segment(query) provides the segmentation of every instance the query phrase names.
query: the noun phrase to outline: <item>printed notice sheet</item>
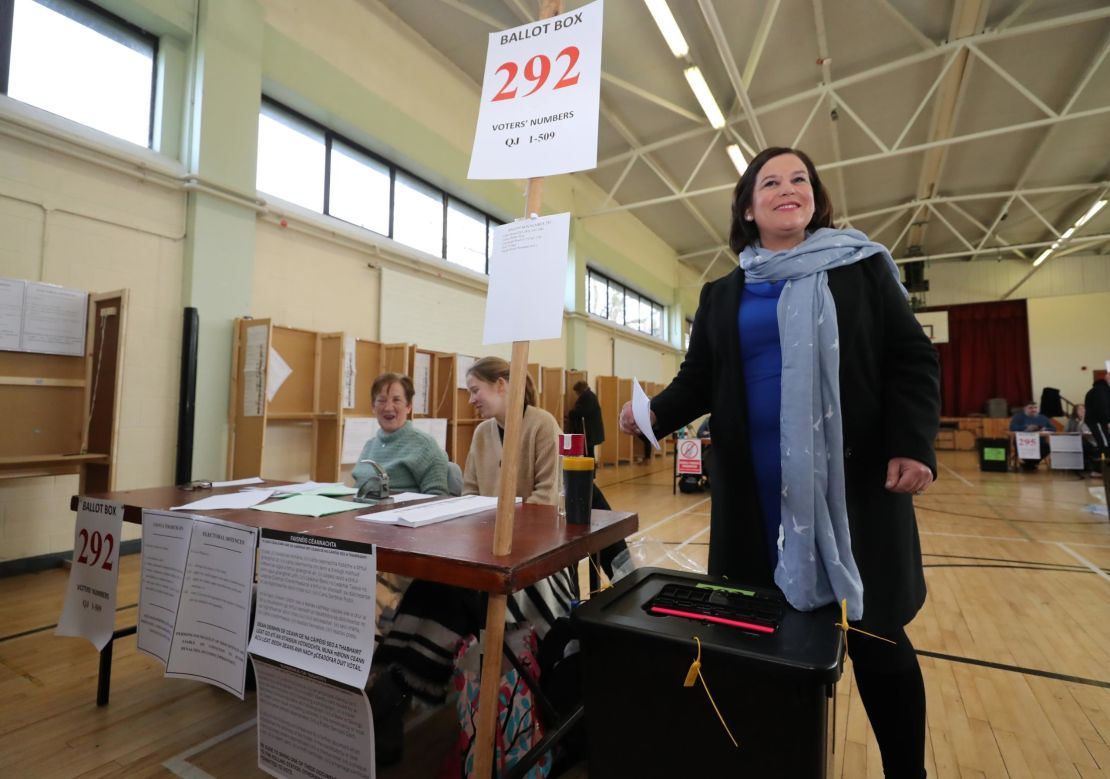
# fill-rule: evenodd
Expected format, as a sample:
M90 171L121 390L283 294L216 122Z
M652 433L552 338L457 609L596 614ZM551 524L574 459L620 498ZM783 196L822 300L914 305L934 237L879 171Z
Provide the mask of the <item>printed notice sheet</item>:
M68 289L48 284L27 282L23 308L23 327L21 339L21 350L33 352L81 356L85 354L86 326L88 307L88 293L78 290Z
M569 241L569 213L563 213L505 224L494 229L483 339L485 345L522 341L561 338Z
M366 686L374 641L374 600L376 596L376 556L372 545L263 529L260 545L256 619L249 652L361 689Z
M350 688L305 672L253 657L257 686L258 767L272 776L291 779L371 779L375 778L374 739L371 708L363 689Z
M343 408L354 408L356 404L356 380L357 376L356 359L356 340L354 336L344 336L343 347L343 372L342 376L343 386Z
M596 168L601 70L603 3L599 0L580 8L514 28L489 34L480 106L468 177L472 179L518 179L587 170Z
M1084 460L1081 435L1076 434L1058 434L1049 436L1051 459L1051 466L1053 470L1071 470L1082 471L1084 466Z
M243 385L242 389L243 405L243 415L247 417L262 416L265 399L265 381L269 334L269 325L259 324L247 326L243 373Z
M0 278L0 350L19 350L21 345L23 306L26 282L20 280Z
M166 665L175 628L193 524L191 516L156 510L143 509L140 592L137 626L137 650L158 659Z
M80 497L76 517L73 561L67 586L65 601L54 635L86 637L100 651L112 638L116 609L119 543L122 526L123 508L119 503Z
M166 676L206 682L231 692L242 700L244 693L251 597L258 529L205 517L194 518L175 630L166 665Z

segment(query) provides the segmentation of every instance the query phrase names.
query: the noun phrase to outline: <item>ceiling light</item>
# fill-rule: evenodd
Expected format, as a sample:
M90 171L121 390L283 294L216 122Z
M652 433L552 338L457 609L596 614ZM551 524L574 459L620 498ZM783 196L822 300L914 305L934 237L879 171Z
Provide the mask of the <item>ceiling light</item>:
M687 56L689 47L668 6L666 0L643 0L673 54L677 58L683 58Z
M1087 223L1092 218L1104 207L1106 206L1108 201L1105 199L1100 199L1094 203L1090 209L1075 223L1075 227L1080 227Z
M1071 236L1075 232L1076 228L1074 225L1065 231L1060 237L1061 241L1065 240Z
M731 144L726 147L726 151L728 155L739 175L743 175L747 167L747 163L740 148L737 144Z
M685 69L684 74L711 126L715 129L720 129L726 125L725 119L712 94L698 66L692 66Z
M1046 249L1034 260L1033 267L1037 267L1054 251L1050 248Z

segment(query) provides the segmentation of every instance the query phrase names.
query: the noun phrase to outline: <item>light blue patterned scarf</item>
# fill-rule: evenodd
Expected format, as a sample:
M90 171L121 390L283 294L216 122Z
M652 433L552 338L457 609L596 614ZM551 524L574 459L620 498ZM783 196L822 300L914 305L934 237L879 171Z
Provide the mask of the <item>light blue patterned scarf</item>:
M789 251L772 252L751 244L740 253L740 264L749 282L786 281L776 307L782 356L780 429L782 479L779 560L774 573L775 581L793 607L805 611L847 599L849 620L859 620L863 614L863 587L853 555L846 506L839 376L839 349L837 313L827 280L827 271L879 254L897 279L900 273L886 248L857 231L821 228Z

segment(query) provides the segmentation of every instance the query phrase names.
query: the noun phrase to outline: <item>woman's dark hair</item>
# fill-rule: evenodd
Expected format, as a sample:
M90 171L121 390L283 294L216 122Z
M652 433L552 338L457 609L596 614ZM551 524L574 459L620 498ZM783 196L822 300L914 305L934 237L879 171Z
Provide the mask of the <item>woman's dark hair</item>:
M589 389L588 382L580 380L573 385L572 388L573 391L579 394Z
M806 229L811 231L819 228L832 226L832 203L811 159L802 151L787 147L768 147L754 157L739 180L734 191L729 242L730 248L738 255L745 247L758 241L760 236L758 227L755 222L744 219L745 212L751 208L757 179L762 168L769 159L786 154L793 154L803 161L807 169L813 193L814 213Z
M388 372L380 375L373 381L371 389L371 403L376 399L379 393L390 388L395 383L400 384L404 393L407 404L411 406L415 392L414 384L409 376L397 373Z
M510 379L510 363L501 358L492 356L479 359L468 369L467 374L475 377L490 384L495 384L498 379L503 379L508 383ZM525 373L525 384L524 403L526 407L536 405L536 396L534 384L530 375Z

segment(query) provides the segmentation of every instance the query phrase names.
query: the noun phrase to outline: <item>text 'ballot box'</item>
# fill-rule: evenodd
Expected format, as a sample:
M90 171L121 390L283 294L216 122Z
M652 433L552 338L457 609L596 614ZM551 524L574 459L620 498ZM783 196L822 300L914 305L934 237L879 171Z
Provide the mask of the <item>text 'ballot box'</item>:
M644 567L576 609L573 618L580 634L584 679L584 702L591 779L694 776L825 777L830 771L836 683L843 670L843 635L838 627L839 607L831 606L806 614L786 606L779 593L696 574ZM701 672L716 705L739 745L734 748L699 679L689 688L683 684L698 653L695 635L701 642ZM754 610L746 617L744 607L750 596ZM679 615L691 613L707 617L700 620Z

